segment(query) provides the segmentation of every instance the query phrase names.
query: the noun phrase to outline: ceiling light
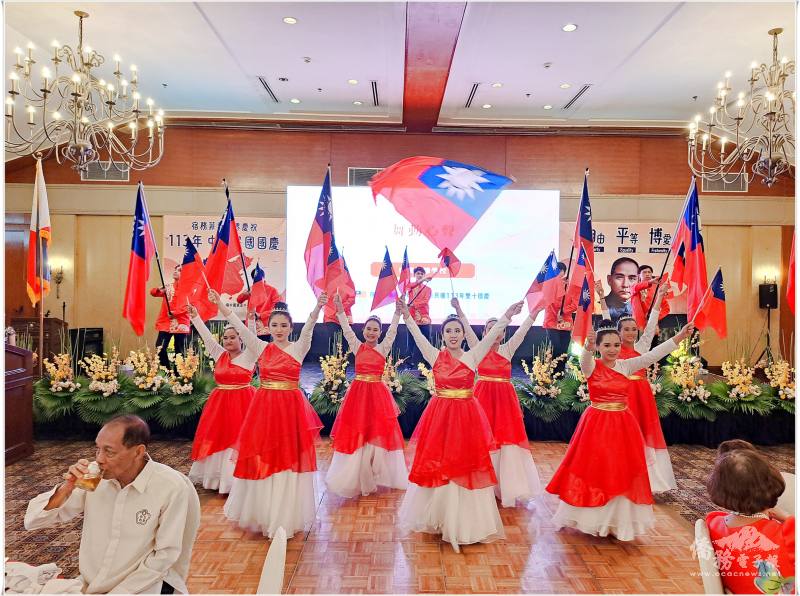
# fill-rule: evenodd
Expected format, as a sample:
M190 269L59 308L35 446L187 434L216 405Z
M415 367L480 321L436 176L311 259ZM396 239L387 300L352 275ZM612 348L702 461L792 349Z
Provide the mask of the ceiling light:
M496 82L491 85L494 88L500 88L502 87L502 83L498 82Z
M545 105L542 107L546 110L548 110L552 109L552 105L551 105L547 104L549 105Z
M565 32L572 32L576 31L578 27L577 25L572 23L568 23L563 26L562 29Z
M290 101L293 104L297 104L301 103L299 99L295 98L291 98Z
M482 107L484 109L489 109L493 106L490 104L483 104Z
M349 79L347 82L351 85L356 85L358 84L358 80L354 79Z
M353 101L353 105L360 106L361 106L363 102L356 100L357 101Z
M567 89L571 87L572 86L568 83L562 83L560 86L561 89Z
M288 16L283 18L283 22L286 24L293 25L297 23L297 19L293 17Z

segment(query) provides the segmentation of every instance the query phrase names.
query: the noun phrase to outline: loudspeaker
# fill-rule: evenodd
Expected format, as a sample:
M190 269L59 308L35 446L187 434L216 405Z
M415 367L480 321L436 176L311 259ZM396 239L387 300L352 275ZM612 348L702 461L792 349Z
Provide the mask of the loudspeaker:
M70 337L73 354L75 354L77 359L82 359L87 356L96 355L94 354L102 355L103 351L103 328L78 328L76 329L70 329Z
M775 309L778 307L777 284L773 283L759 284L759 307L762 309Z

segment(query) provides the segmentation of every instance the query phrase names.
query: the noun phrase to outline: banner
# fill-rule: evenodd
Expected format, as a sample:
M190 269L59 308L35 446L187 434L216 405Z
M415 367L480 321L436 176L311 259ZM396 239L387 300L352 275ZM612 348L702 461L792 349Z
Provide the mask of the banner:
M675 223L634 223L630 224L601 222L593 221L593 236L595 255L595 278L602 281L605 294L612 294L615 288L610 283L611 267L615 260L622 257L631 258L640 265L649 265L653 270L655 277L659 274L671 245ZM559 249L560 260L566 263L569 258L571 245L575 226L574 222L560 222ZM685 292L669 301L671 313L686 314ZM595 293L595 313L600 314L599 304ZM666 273L671 272L672 265L670 261ZM672 289L676 292L676 287L672 284ZM632 270L632 264L627 265Z
M236 221L242 248L244 252L248 278L252 284L252 272L257 262L265 272L265 282L276 288L281 295L285 297L286 277L286 220L282 218L265 218L236 216ZM170 283L175 266L181 262L184 251L185 239L190 237L202 258L206 259L211 251L220 215L196 215L194 216L163 216L163 241L161 254L165 280ZM246 312L246 303L241 305L236 302L236 296L247 288L241 270L238 281L232 280L225 281L227 287L241 287L236 292L222 294L223 301L240 317L244 319Z

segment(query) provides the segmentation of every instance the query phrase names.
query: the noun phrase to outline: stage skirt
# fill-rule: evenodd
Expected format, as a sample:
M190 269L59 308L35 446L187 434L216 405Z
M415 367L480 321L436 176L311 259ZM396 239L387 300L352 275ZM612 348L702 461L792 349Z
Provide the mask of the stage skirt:
M407 532L416 531L442 535L443 540L450 543L455 551L459 552L461 544L485 543L506 537L492 487L470 490L453 482L431 488L410 483L399 509L398 517L400 528Z
M541 494L543 490L540 479L529 448L522 448L516 445L503 445L500 449L491 452L491 459L499 482L495 487L495 494L501 501L502 507L515 507L517 500L529 500Z
M403 450L387 450L367 442L353 453L342 453L334 451L331 463L326 476L327 489L341 496L349 498L376 492L379 486L397 489L406 489L408 485L408 473Z
M645 450L648 466L648 473L652 493L660 493L676 489L677 485L669 453L667 449L656 449L646 446Z
M504 445L516 445L527 450L529 446L529 440L525 429L522 409L516 392L510 381L492 381L478 380L475 386L474 395L484 410L494 438L492 449L495 450Z
M226 449L212 454L202 459L193 462L188 476L193 483L197 484L201 484L204 488L212 490L218 490L220 494L225 494L229 493L233 482L233 476L235 465L236 453L234 449Z
M211 391L201 414L195 434L192 450L192 460L197 461L205 459L212 455L234 447L236 441L253 398L256 392L255 388L249 385L230 389L216 388Z
M233 485L224 507L224 514L229 520L238 522L239 527L255 532L260 532L271 539L279 527L283 527L288 538L298 532L310 530L315 518L316 505L314 486L314 472L297 473L288 469L259 480L253 480L234 478Z
M256 393L243 423L237 446L238 455L234 475L237 479L260 480L280 472L289 471L297 473L312 472L317 469L316 462L315 442L323 425L318 416L299 389L268 389L261 387Z
M553 521L557 530L566 527L574 528L584 533L602 537L612 535L622 541L631 541L637 536L646 534L655 526L655 518L652 504L638 504L623 496L619 496L609 500L604 506L588 507L576 507L561 500L553 517Z
M351 455L366 444L370 444L388 451L403 450L405 444L397 418L400 413L391 393L384 383L380 382L360 380L356 378L348 389L331 431L332 445L334 451Z
M663 492L677 488L670 458L661 425L654 396L650 385L643 371L629 379L632 381L628 395L628 408L640 426L645 445L649 470L651 489L654 493Z

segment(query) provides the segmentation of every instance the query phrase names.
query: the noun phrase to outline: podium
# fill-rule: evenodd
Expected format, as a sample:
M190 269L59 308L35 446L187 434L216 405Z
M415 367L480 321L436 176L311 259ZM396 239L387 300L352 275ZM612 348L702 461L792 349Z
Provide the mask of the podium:
M61 350L62 338L65 344L69 340L68 333L68 326L66 322L60 319L52 317L46 317L44 320L44 354L43 358L48 358L52 360L53 354L58 354ZM16 332L17 336L17 344L21 335L26 333L31 337L32 341L33 350L38 352L39 324L39 317L11 317L10 324Z
M5 345L5 457L6 465L33 454L33 412L32 408L33 394L33 353L29 351L18 347Z

